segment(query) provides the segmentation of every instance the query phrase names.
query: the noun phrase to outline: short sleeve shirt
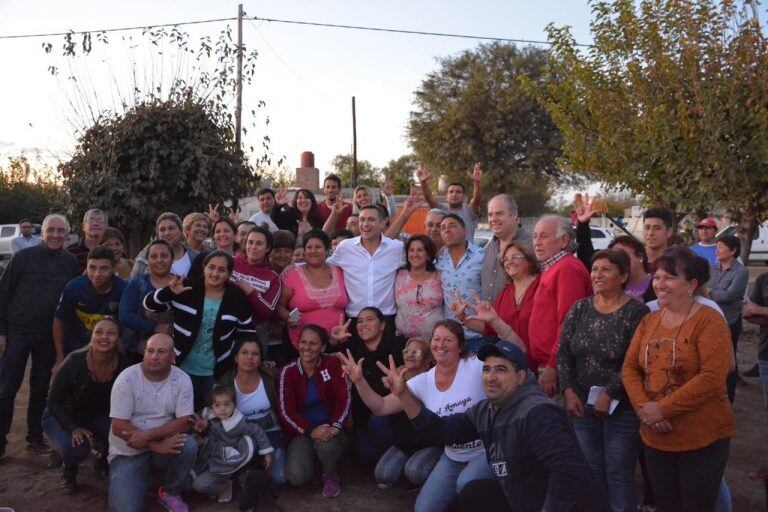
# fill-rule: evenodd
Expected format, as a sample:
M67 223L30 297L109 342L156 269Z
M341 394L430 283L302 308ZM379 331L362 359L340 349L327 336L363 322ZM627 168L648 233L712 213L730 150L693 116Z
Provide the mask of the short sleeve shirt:
M140 363L124 370L117 378L112 389L110 404L110 418L128 420L142 431L159 427L177 418L192 415L194 411L192 383L189 376L176 366L171 366L169 375L165 380L158 382L148 380L143 374ZM109 437L109 457L110 461L117 456L135 456L145 451L132 448L121 438L115 435L110 428Z
M474 302L473 294L481 295L481 272L484 256L483 249L471 243L468 243L466 252L459 261L458 265L454 266L450 253L447 249L442 249L438 257L436 267L440 273L441 284L444 295L444 310L445 318L457 320L450 308L451 295L459 292L464 300ZM465 328L465 339L475 339L481 336L477 333Z

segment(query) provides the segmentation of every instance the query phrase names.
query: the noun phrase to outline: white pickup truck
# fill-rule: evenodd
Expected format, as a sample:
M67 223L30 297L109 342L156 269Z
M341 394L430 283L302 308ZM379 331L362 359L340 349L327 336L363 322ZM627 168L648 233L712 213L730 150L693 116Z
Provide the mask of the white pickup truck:
M11 245L11 241L15 238L21 235L20 227L19 224L2 224L0 227L0 259L8 259L12 254ZM38 224L33 224L33 233L39 236L41 232L41 226Z
M768 264L768 221L764 221L759 227L753 236L749 263L755 263L762 262ZM725 235L736 235L737 225L733 224L726 227L717 234L718 237Z

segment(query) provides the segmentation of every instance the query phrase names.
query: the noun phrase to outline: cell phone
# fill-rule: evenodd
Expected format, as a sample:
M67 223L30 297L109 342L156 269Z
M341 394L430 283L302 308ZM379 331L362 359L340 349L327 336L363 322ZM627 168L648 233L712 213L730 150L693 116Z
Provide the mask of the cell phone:
M294 309L290 311L288 319L290 323L294 323L298 322L301 318L301 312L297 309L299 308L294 308Z

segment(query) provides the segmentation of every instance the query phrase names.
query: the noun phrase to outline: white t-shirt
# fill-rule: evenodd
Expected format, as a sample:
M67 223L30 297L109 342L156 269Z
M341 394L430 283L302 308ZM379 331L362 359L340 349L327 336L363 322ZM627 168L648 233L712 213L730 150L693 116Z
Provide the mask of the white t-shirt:
M237 407L243 416L249 421L257 420L271 415L271 406L264 385L263 379L261 379L256 390L248 394L242 393L237 384L236 379L234 382L234 387L236 391ZM276 430L280 430L279 424L268 430Z
M699 295L694 295L694 300L700 304L712 308L723 316L724 316L723 312L719 305L714 301L710 299L703 297ZM651 301L647 302L646 305L652 313L653 312L659 310L658 299Z
M189 252L185 250L185 253L183 257L177 260L174 260L170 270L170 273L177 276L187 276L189 272L191 265L191 261L189 256Z
M463 412L486 398L483 390L482 379L482 371L483 363L474 356L465 360L461 359L454 380L449 389L445 391L438 391L435 381L435 368L411 378L407 383L412 393L419 398L426 408L440 416L446 416ZM482 440L477 439L469 443L446 445L445 452L450 459L459 462L466 462L485 452Z
M268 214L260 211L255 214L251 216L249 220L258 226L265 224L267 225L267 229L272 232L276 231L279 229L271 218L272 217Z
M159 427L179 417L188 416L194 414L192 382L189 376L176 366L171 366L171 372L165 380L158 382L151 381L144 377L140 363L126 368L116 379L111 392L110 418L128 420L139 429L146 430ZM145 451L132 448L121 438L115 435L110 428L109 435L109 461L119 455L134 456Z

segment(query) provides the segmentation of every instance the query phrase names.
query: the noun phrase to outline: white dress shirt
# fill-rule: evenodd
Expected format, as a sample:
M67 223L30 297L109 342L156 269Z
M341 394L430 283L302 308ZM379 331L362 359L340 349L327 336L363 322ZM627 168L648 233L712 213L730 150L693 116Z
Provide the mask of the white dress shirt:
M350 239L342 240L326 263L337 265L343 270L346 289L349 300L346 309L347 316L356 318L362 308L371 306L376 307L385 315L394 315L396 311L394 292L396 271L405 264L405 255L403 242L382 236L380 245L372 256L362 244L360 236Z

